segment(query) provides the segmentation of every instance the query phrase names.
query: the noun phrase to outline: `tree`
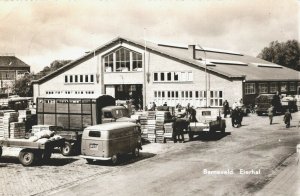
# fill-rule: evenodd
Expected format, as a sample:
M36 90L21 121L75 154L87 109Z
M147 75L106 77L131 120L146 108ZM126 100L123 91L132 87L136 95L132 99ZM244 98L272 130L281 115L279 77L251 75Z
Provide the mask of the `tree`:
M47 75L51 73L65 65L69 63L70 62L72 61L70 60L55 60L50 64L50 68L49 66L45 66L42 71L38 72L35 76L35 79L38 79Z
M300 46L298 41L296 40L288 40L287 42L283 42L279 43L278 41L272 41L269 45L269 46L264 48L260 53L258 57L263 59L283 66L300 71Z
M31 82L33 78L33 74L27 74L21 77L22 78L17 79L13 86L13 90L14 94L16 94L22 97L32 97L33 95L33 86Z

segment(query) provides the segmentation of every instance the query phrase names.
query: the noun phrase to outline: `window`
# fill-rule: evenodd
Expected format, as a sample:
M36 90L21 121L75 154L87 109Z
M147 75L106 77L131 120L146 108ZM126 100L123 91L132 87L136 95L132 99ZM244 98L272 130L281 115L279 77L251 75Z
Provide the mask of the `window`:
M153 77L154 77L153 81L156 82L158 81L165 82L184 82L193 81L193 74L190 70L190 72L154 72ZM159 76L160 76L160 80L159 80Z
M179 73L181 72L175 72L174 75L174 81L179 81Z
M68 77L69 76L65 75L65 83L68 83Z
M171 81L171 72L168 72L167 75L167 81Z
M289 89L291 91L296 91L296 87L294 82L290 82Z
M272 82L271 84L270 82L270 93L274 93L278 91L278 87L276 82Z
M287 92L287 82L281 82L280 89L281 92Z
M214 107L218 107L222 106L223 102L223 95L222 91L210 91L210 106Z
M164 81L164 72L163 72L159 75L161 75L160 79L162 80L160 81Z
M158 81L158 73L154 73L154 81Z
M85 75L85 82L89 82L89 76L87 75Z
M267 83L259 83L259 93L268 93L268 87Z
M90 131L89 133L89 137L101 137L101 132L99 131ZM97 146L97 144L92 144L95 145ZM96 148L96 147L95 146L95 148Z
M121 72L138 71L142 71L142 54L135 52L132 51L123 47L122 47L117 50L105 56L104 57L105 72ZM114 63L116 67L114 68Z
M105 70L106 72L110 72L114 71L113 68L113 53L110 54L103 58L106 60L104 60Z
M255 83L245 83L245 94L255 94Z
M93 84L94 80L94 75L90 75L90 82L92 82Z
M80 82L83 82L83 75L80 75Z
M134 52L132 52L132 61L133 71L142 71L142 55L138 53Z
M78 75L75 75L74 81L75 80L74 82L77 83L78 81Z
M73 83L73 76L71 74L70 76L69 80L70 78L70 83Z

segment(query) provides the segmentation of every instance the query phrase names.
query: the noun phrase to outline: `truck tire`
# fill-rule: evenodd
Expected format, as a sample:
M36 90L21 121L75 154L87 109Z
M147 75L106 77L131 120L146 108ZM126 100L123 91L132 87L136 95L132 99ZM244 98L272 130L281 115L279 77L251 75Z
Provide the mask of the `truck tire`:
M119 161L119 156L120 155L116 154L111 157L111 161L113 165L117 165Z
M26 149L22 150L19 154L19 160L23 166L29 166L33 164L34 164L35 160L36 162L36 157L34 152L33 151L28 149Z
M61 152L64 156L68 156L72 155L73 148L70 142L66 141L64 146L62 147L61 148Z
M133 157L135 157L135 158L139 157L139 148L137 147L133 149L132 152Z

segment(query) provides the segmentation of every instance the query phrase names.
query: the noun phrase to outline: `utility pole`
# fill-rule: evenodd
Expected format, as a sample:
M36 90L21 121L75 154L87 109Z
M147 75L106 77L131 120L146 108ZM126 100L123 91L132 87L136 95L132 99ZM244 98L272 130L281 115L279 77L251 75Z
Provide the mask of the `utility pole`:
M198 47L203 50L204 54L204 58L205 72L205 96L206 102L205 107L208 107L208 89L207 74L207 70L206 57L206 53L205 49L198 44Z

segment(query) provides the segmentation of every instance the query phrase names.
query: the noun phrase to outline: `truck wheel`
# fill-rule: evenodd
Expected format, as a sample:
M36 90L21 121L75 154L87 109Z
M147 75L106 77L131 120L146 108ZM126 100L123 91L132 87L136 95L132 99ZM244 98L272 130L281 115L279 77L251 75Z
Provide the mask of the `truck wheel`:
M72 155L72 146L70 142L66 141L64 146L62 147L61 148L61 152L64 156L68 156Z
M132 150L132 153L133 157L139 157L139 148L136 148Z
M111 161L113 165L116 165L117 164L119 160L119 156L116 154L112 156Z
M33 164L36 158L34 152L30 151L32 150L24 149L26 150L22 150L19 154L19 160L23 166L29 166Z

